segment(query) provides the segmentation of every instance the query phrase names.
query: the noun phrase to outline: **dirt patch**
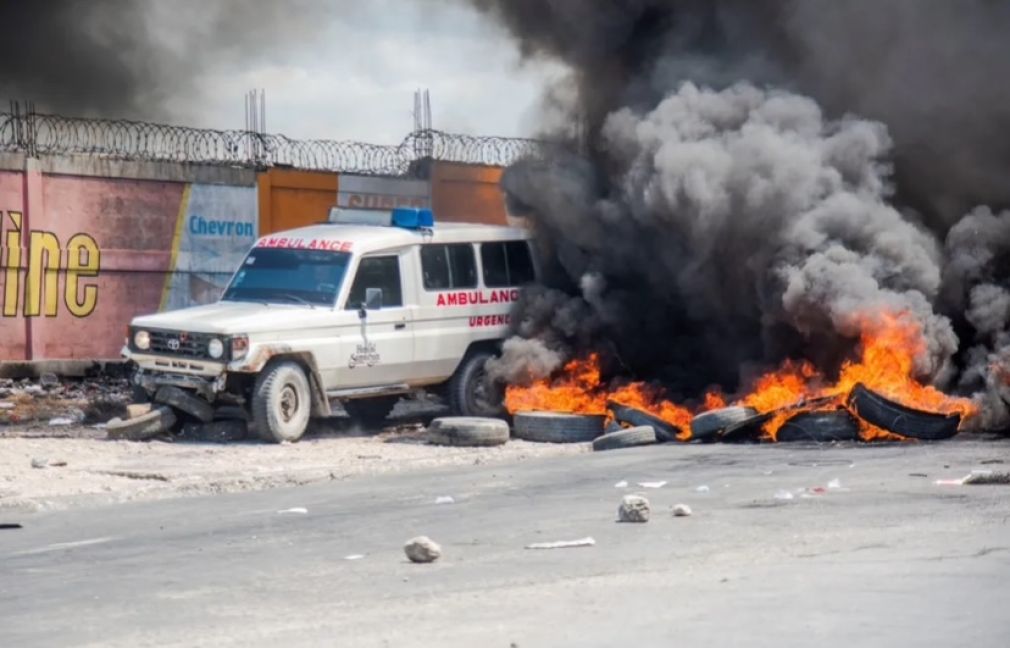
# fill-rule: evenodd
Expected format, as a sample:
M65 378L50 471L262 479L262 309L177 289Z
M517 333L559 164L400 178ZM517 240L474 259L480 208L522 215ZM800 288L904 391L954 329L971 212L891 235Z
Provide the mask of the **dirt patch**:
M0 509L35 511L118 502L262 489L443 466L514 462L539 457L587 453L590 444L541 444L514 440L497 447L450 447L427 445L421 425L408 423L373 436L338 422L328 424L299 443L278 445L251 441L227 444L155 441L149 442L112 441L93 437L100 432L80 425L61 428L67 438L42 437L28 429L20 429L18 435L0 439ZM46 467L32 468L32 459L45 459Z

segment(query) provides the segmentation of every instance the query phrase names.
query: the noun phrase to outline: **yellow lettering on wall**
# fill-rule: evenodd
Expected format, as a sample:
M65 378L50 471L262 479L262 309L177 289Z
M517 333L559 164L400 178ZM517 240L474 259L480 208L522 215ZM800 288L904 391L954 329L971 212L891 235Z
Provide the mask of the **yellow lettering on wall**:
M79 277L98 277L100 266L100 252L96 241L90 236L86 234L77 234L70 239L67 244L68 258L67 262L64 299L66 307L72 314L78 317L84 317L90 315L95 309L97 302L97 285L83 285L83 297L79 299Z
M8 213L13 223L13 229L7 232L6 239L6 247L8 251L4 283L4 294L3 317L9 317L17 316L19 296L18 287L22 253L21 246L21 238L22 216L21 212L10 211ZM0 212L0 221L2 221L2 212Z
M52 317L57 315L58 291L58 271L60 259L60 246L57 238L52 232L32 231L30 238L29 266L25 289L25 317L37 317L41 311L43 294L45 301L45 316Z

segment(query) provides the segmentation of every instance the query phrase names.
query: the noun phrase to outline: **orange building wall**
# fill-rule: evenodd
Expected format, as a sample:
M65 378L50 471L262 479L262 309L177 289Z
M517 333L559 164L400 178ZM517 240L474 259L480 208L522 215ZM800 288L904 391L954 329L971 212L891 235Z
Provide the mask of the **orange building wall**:
M337 173L304 171L273 168L258 175L259 234L263 235L278 231L314 224L326 221L330 208L335 205L339 182Z
M437 220L453 222L465 222L506 225L506 215L503 196L499 184L503 171L501 167L471 165L436 161L432 167L431 183L432 207Z

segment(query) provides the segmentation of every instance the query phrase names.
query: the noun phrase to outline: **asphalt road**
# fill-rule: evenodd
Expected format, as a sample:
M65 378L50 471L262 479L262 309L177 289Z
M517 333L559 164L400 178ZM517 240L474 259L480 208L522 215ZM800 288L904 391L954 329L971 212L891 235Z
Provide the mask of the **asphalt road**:
M796 445L779 447L665 446L495 466L375 477L264 492L191 498L44 514L21 519L23 530L0 530L0 646L444 646L477 647L637 646L1006 647L1010 639L1010 486L938 486L934 480L961 476L975 468L1010 470L1010 441L935 445L822 448ZM645 524L616 524L616 508L623 493L643 491L653 503L653 520ZM442 544L445 556L435 564L417 566L404 560L403 541L423 532ZM595 547L541 551L523 549L527 543L579 538L592 535ZM683 501L695 510L690 518L673 518L669 508ZM666 480L660 489L639 488L635 482ZM438 496L452 496L454 503L435 504ZM789 491L793 499L776 499L778 491ZM299 506L308 513L278 513Z

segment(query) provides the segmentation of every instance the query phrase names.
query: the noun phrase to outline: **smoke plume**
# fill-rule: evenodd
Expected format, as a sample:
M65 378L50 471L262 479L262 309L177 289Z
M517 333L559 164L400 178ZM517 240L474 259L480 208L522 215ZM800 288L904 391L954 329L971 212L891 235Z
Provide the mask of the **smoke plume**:
M1010 294L1005 283L1010 255L1010 216L995 216L984 208L961 217L978 204L1010 205L1010 140L992 136L1010 128L1010 87L998 80L1010 75L1010 5L977 0L960 3L894 2L638 0L541 3L534 0L470 0L509 31L525 57L555 59L568 65L570 77L545 93L542 135L578 150L516 164L502 179L511 211L527 214L538 232L549 285L521 304L515 316L517 334L492 372L515 379L541 378L576 351L609 346L608 358L636 377L655 378L688 397L713 383L733 390L750 371L790 358L806 358L829 372L854 348L854 340L887 312L914 319L927 343L916 359L915 374L938 385L979 393L989 425L1005 424L1007 410L993 365L1010 357ZM561 312L580 312L574 327L555 321Z
M164 119L171 117L171 99L177 95L191 97L202 74L209 68L223 69L238 61L267 57L317 32L320 19L329 9L317 3L279 3L262 0L183 0L161 3L132 0L49 0L32 2L1 0L0 22L6 29L0 42L0 98L35 100L38 109L75 115Z

